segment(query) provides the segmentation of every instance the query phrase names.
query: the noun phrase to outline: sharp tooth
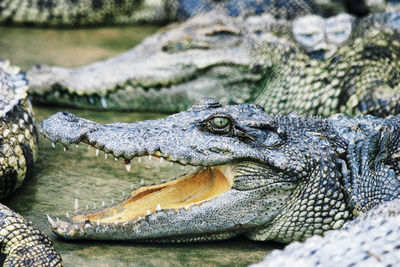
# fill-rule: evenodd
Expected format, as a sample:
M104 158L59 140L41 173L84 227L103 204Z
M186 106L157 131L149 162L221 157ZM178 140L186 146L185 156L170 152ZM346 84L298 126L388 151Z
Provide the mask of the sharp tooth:
M103 97L101 97L101 104L104 109L108 108L107 107L107 100Z
M79 144L76 144L75 147L78 148L79 148Z
M48 215L47 216L48 222L50 223L53 228L57 227L57 225L55 221Z
M93 204L93 209L96 209L96 203Z
M181 170L185 169L184 168L183 164L181 167Z
M172 167L174 163L171 161L170 164L171 168Z
M160 204L158 204L156 208L156 211L161 211L162 209Z
M89 208L89 206L87 204L85 208L86 208L87 211Z
M97 157L99 153L99 149L96 149L96 155Z
M56 217L56 221L59 222L60 221L58 217Z
M160 162L163 162L164 160L164 158L162 157L160 157Z
M69 218L70 216L68 212L66 212L66 217Z
M133 190L134 189L134 185L132 184L131 184L130 189Z
M79 210L79 203L77 198L76 197L74 206L75 212Z
M147 215L151 215L151 213L148 209L147 211Z
M102 207L106 206L105 205L105 202L103 200L102 202Z
M129 173L131 170L131 163L130 162L126 164L125 165L126 169Z
M141 159L142 161L141 157L138 157L138 162L141 163Z
M69 147L64 146L63 148L64 152L69 149L67 148Z
M144 184L144 179L141 179L140 184L142 187Z
M164 179L162 179L161 183L165 183L167 181Z
M124 190L122 193L122 197L124 198L126 194Z
M56 143L52 142L52 147L55 148L55 144Z
M148 158L150 160L152 160L152 155L149 155Z
M103 154L105 155L105 159L107 159L108 154L107 153Z
M114 204L115 202L113 198L112 199L111 203Z
M97 220L97 226L101 225L100 224L99 220Z

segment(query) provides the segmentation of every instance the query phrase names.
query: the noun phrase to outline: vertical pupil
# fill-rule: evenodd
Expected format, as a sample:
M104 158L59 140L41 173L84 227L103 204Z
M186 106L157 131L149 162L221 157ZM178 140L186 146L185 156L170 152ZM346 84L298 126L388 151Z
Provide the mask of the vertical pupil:
M214 123L216 127L221 127L219 128L225 127L228 123L228 119L226 118L216 117L218 118L214 118Z

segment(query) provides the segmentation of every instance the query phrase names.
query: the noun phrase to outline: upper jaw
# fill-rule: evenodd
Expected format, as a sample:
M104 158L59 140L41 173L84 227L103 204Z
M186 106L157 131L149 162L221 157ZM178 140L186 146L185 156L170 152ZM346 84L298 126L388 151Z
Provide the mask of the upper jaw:
M257 152L257 144L241 142L235 138L227 136L216 135L201 131L196 124L198 119L212 114L214 111L206 110L202 111L194 111L182 112L163 119L130 123L101 124L77 117L65 112L60 112L41 122L40 127L41 132L46 138L55 143L59 142L65 146L82 142L114 156L123 158L129 162L132 158L147 155L159 157L185 165L202 166L210 166L226 164L241 159L249 159L260 160L260 156ZM271 153L266 150L266 154Z

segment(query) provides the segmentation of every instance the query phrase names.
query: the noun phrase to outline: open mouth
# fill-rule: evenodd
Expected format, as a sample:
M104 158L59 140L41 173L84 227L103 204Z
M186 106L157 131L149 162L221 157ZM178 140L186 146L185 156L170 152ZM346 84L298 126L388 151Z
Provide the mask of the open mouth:
M79 209L79 205L76 204L74 216L68 219L69 223L60 221L56 223L50 218L49 220L54 231L62 231L62 227L68 224L80 225L84 227L96 226L112 224L115 225L141 220L154 213L161 212L177 212L181 209L189 210L192 206L198 206L217 197L231 189L233 185L235 166L229 164L228 165L208 166L193 166L193 170L178 178L157 185L145 186L139 188L131 192L127 198L121 203L99 210L93 212L83 211ZM158 151L151 155L145 154L144 156L160 158L160 161L173 161L167 157L165 157ZM130 162L130 160L125 159L126 168L129 172L131 168ZM109 154L113 154L112 151L105 151L89 144L96 149L96 155L101 150ZM178 160L173 162L180 164ZM82 142L87 143L83 140Z

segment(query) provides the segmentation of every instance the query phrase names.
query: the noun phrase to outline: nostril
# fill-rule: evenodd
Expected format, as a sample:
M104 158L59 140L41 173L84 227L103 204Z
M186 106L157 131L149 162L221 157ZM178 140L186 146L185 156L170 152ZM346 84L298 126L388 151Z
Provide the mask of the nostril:
M326 59L326 56L328 49L320 49L310 52L310 57L314 59L318 59L322 60Z

